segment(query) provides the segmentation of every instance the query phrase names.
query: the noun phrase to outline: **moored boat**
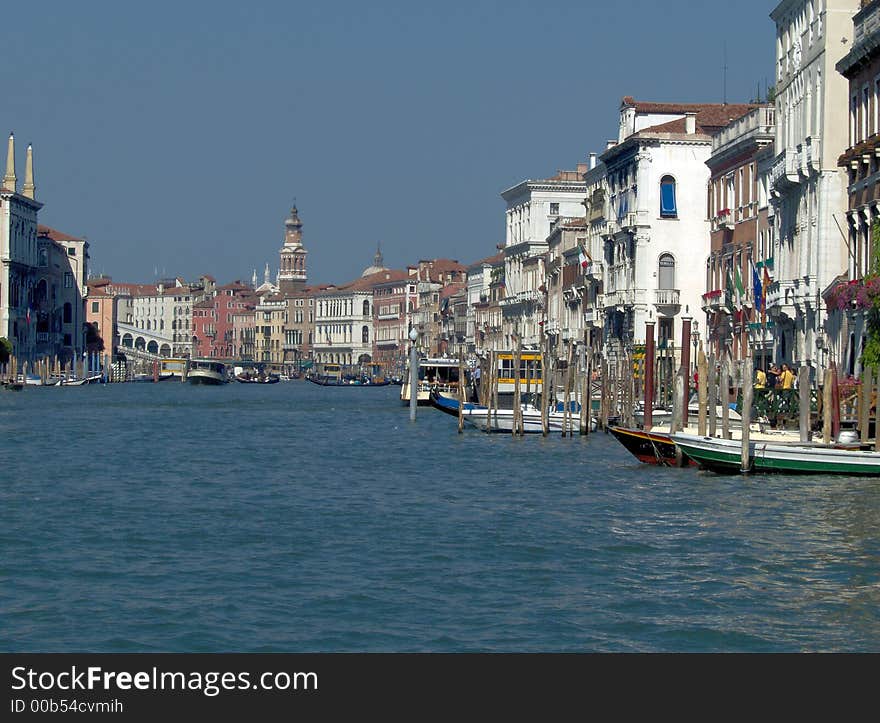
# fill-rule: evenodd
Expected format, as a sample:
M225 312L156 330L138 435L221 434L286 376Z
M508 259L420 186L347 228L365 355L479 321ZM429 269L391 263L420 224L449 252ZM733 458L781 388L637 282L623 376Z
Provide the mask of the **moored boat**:
M458 394L459 382L459 367L457 359L447 358L426 358L420 360L417 375L417 404L422 406L431 404L431 397L432 391L455 398ZM408 369L401 383L400 399L403 404L410 404L410 373Z
M484 406L466 401L462 408L463 421L470 426L493 432L512 432L514 421L514 411L510 409L490 410ZM563 411L551 410L548 414L548 432L573 432L580 432L580 417L578 412L574 412L567 418ZM543 425L540 409L530 404L521 404L523 433L543 433ZM445 413L458 417L459 400L434 392L430 397L430 404ZM591 418L591 431L595 431L597 427L596 418Z
M608 431L632 454L640 461L644 463L665 466L683 466L687 464L695 464L687 456L677 452L675 443L671 440L668 432L648 431L623 427L611 426Z
M858 444L830 444L798 442L785 443L781 442L749 441L749 471L760 473L780 472L784 473L866 475L880 475L880 452L861 450ZM677 433L670 436L672 440L685 453L706 469L723 472L742 472L742 445L740 441Z

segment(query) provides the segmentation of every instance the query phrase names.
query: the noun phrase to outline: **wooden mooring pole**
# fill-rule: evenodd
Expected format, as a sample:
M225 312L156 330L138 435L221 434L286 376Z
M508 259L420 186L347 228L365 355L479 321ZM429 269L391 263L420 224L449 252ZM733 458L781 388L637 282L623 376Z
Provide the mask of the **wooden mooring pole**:
M704 437L707 433L708 388L708 361L702 348L698 351L697 367L698 365L698 398L699 402L698 423L698 434Z
M798 368L799 419L799 438L800 442L809 442L812 436L811 429L810 394L810 370L808 366L803 365Z
M742 386L743 399L742 408L741 470L744 473L750 471L751 466L749 438L750 438L750 425L752 402L754 386L753 379L754 375L753 364L753 358L750 353L743 361Z

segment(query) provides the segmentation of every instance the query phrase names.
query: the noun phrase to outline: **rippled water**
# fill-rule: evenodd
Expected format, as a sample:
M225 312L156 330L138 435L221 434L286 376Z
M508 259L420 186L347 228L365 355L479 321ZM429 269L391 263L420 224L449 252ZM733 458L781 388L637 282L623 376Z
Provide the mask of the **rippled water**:
M457 434L455 419L422 407L413 426L393 387L366 389L323 388L301 382L209 388L168 382L0 392L0 650L18 651L880 651L880 479L744 477L642 466L604 433L575 439Z

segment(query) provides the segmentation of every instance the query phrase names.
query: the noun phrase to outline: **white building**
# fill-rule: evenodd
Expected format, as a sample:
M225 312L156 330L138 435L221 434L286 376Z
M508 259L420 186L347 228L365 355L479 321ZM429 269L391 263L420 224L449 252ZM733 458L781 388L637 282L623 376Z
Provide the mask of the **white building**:
M482 343L484 337L478 333L476 318L476 311L477 305L488 302L491 295L491 286L493 279L493 270L503 258L501 253L480 260L470 265L467 269L467 306L466 329L466 343L468 352L473 354L478 348L483 349Z
M35 360L36 328L32 306L39 264L37 216L42 204L34 199L30 153L25 187L18 193L15 166L14 136L9 134L6 172L0 184L0 293L0 337L4 337L12 343L14 355L22 360Z
M657 321L657 339L677 348L691 340L681 340L681 318L700 314L710 240L706 206L709 171L705 163L711 152L711 135L755 106L750 105L647 103L624 97L620 110L620 128L618 142L609 146L601 157L607 176L603 236L603 297L606 357L613 358L645 340L645 321ZM601 198L602 184L591 178L592 193ZM590 209L591 224L597 219L598 210Z
M847 117L840 109L847 107L848 86L845 78L836 72L835 65L849 49L853 34L852 17L859 7L859 0L783 0L770 14L777 26L776 51L776 122L775 157L771 172L772 194L771 207L775 232L774 281L768 294L768 312L774 321L775 358L780 361L813 367L821 372L825 365L825 340L820 332L826 312L821 292L849 266L843 229L847 206L844 178L836 163L848 144ZM860 96L852 100L858 106Z
M506 296L502 301L503 319L502 327L503 343L510 349L515 348L517 334L521 336L523 345L528 348L538 348L542 338L540 323L544 301L542 288L545 278L544 257L548 249L547 239L554 225L561 218L582 216L585 186L581 176L586 170L586 164L579 164L577 171L560 171L553 178L541 180L526 180L504 191L501 195L506 203L506 238L504 247Z
M117 317L117 327L122 347L143 351L149 354L162 357L188 358L192 355L193 337L192 311L194 302L199 299L198 290L187 284L181 279L172 279L153 284L136 284L112 282L106 287L107 293L118 296Z

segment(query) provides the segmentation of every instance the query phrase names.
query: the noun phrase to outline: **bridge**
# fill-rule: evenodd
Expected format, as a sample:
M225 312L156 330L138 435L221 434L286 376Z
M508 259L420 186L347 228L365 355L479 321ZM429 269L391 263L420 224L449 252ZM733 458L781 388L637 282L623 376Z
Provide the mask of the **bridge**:
M148 355L154 359L189 356L192 348L192 340L188 334L167 334L163 331L142 329L127 323L117 322L117 329L120 340L120 350L127 356L138 357Z

